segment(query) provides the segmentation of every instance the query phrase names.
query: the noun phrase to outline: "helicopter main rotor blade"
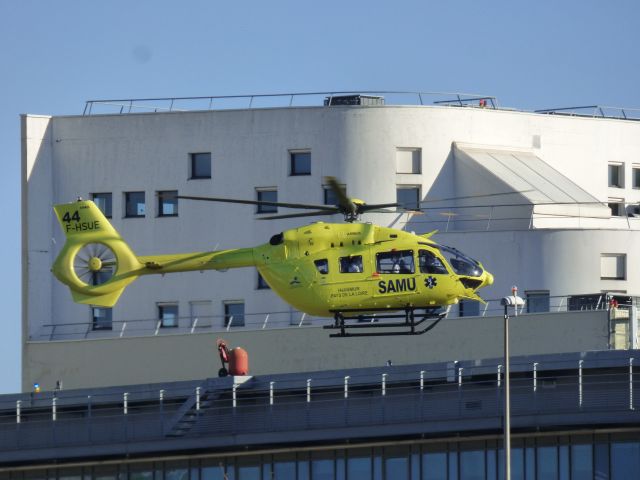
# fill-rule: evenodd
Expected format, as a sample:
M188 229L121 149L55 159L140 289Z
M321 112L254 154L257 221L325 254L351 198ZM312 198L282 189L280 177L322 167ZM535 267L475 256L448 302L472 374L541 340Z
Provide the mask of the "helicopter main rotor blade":
M364 213L382 213L399 214L406 213L409 212L405 210L399 211L399 210L379 209L368 209L363 212Z
M326 183L335 194L338 201L338 205L343 211L347 211L349 212L354 211L355 207L353 203L350 198L346 194L344 188L340 185L335 177L331 176L328 176L324 179Z
M291 218L305 217L316 216L325 216L342 213L339 209L334 207L332 211L322 210L317 211L313 212L300 213L296 214L287 214L279 215L264 217L258 217L257 220L269 220Z
M475 199L491 197L529 193L534 191L532 188L527 190L511 191L477 195L472 195L437 199L432 199L426 198L420 201L420 205L424 204L433 203L439 203L447 201L462 200Z
M402 206L398 203L388 203L384 204L365 204L360 206L360 210L361 212L365 212L373 210L388 208L393 207L398 207Z
M269 206L300 209L314 209L329 212L335 211L335 207L330 205L306 204L279 202L262 201L254 200L236 199L213 197L178 195L174 195L170 198L186 199L190 200L226 203L243 204L263 206Z

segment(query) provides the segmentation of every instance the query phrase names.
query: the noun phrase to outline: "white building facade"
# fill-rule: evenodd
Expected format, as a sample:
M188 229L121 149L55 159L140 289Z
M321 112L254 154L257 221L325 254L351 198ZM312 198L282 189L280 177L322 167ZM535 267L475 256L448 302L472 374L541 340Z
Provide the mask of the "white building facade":
M250 328L296 325L316 322L291 309L262 283L254 269L144 277L128 287L112 311L73 303L69 291L52 276L50 268L65 239L51 210L54 204L74 201L78 197L95 199L136 254L145 255L247 247L267 242L273 234L305 223L299 219L260 221L273 210L250 206L186 201L161 201L159 193L315 203L330 201L322 178L334 175L345 185L348 195L372 203L399 202L424 211L366 214L361 220L423 233L438 229L435 241L456 247L481 262L495 277L494 285L479 292L487 299L497 299L509 293L515 283L534 311L549 311L555 297L606 292L640 293L640 209L640 122L626 119L541 114L470 105L322 105L48 117L28 115L22 117L23 207L23 342L156 335L170 328L187 331L228 328ZM495 301L488 306L468 304L452 308L451 316L479 315L498 308Z

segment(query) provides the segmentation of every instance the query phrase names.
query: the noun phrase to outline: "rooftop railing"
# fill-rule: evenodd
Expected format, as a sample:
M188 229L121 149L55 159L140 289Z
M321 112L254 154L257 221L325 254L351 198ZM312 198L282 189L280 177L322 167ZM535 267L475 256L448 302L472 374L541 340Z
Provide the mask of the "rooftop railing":
M61 454L60 447L117 446L130 453L130 447L149 448L149 441L205 442L210 439L220 445L236 441L233 434L247 435L245 441L263 442L274 432L305 432L306 439L322 438L322 432L333 429L386 426L385 434L402 433L438 434L446 420L451 431L500 430L503 412L504 370L502 365L490 363L479 365L473 362L450 362L445 364L349 371L346 376L332 375L307 378L303 375L285 375L251 379L239 383L231 379L210 379L156 390L135 386L86 391L62 391L0 396L0 459L10 460L15 452L52 448L54 454ZM633 358L609 352L583 356L579 354L559 361L529 358L514 359L511 365L511 414L515 424L529 429L572 426L593 428L599 424L610 426L638 421L637 368Z
M30 337L31 341L60 341L78 339L116 338L146 336L183 335L244 330L267 330L293 328L303 328L329 324L334 320L326 317L314 317L298 311L253 312L239 315L180 316L168 322L157 318L135 319L120 319L109 322L58 322L43 325L39 333ZM531 313L545 314L572 311L608 310L610 307L607 293L592 295L534 296L529 299L529 303L522 306L519 310L518 314ZM464 303L467 307L466 314L462 315L457 305L438 310L444 312L447 318L501 316L505 308L501 304L501 299L488 299L484 305L474 302ZM630 307L620 303L619 307L621 311ZM376 322L374 317L370 322Z
M368 90L340 91L233 95L140 98L118 99L95 99L86 101L82 116L106 114L121 114L246 109L350 105L435 105L499 109L496 96L450 92L432 92ZM640 120L640 109L597 105L586 105L535 110L534 113L599 118L607 118L629 120ZM333 101L345 97L359 97L364 101L356 103L347 103Z
M87 101L83 112L84 116L100 114L125 114L151 112L169 112L182 111L274 108L321 106L333 106L339 104L333 100L342 97L380 98L383 105L423 105L432 104L436 105L469 106L497 109L497 97L475 94L440 92L373 91L330 91L321 92L261 94L213 96L171 97L120 99L96 99Z
M595 105L589 105L587 106L565 107L548 109L536 110L535 113L540 113L554 115L560 115L597 118L607 118L629 120L640 120L640 109L636 108L628 108L607 106Z

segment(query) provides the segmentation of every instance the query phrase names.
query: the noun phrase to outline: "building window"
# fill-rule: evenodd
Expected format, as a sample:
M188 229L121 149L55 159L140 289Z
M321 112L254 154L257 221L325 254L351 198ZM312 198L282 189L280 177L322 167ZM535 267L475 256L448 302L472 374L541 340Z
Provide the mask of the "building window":
M92 330L112 330L112 308L96 307L91 307L92 317Z
M270 287L259 272L257 274L257 289L259 290L270 289Z
M420 206L420 188L416 186L397 186L397 202L399 205L398 210L419 210Z
M175 303L163 303L157 305L158 309L158 318L161 323L160 324L162 328L178 327L178 305Z
M608 205L611 211L611 217L620 217L625 215L625 208L624 199L618 198L608 198Z
M107 218L112 218L112 193L92 193L91 197L93 201Z
M178 191L157 191L158 205L158 217L178 216L178 197L177 199Z
M421 174L421 148L397 148L396 153L396 172L399 174Z
M415 273L414 265L413 252L410 250L403 250L401 251L381 252L376 254L376 260L377 272L387 274L406 274Z
M210 151L205 153L190 153L190 179L210 179L212 170L211 167L211 155Z
M278 202L277 189L260 189L256 191L257 195L257 200L263 202ZM277 213L278 209L277 206L267 205L257 205L256 213L260 214L265 213Z
M207 300L203 301L189 301L190 311L191 328L194 329L200 327L208 327L212 326L213 312L212 302Z
M358 273L363 272L363 267L362 256L358 255L353 255L355 256L341 257L339 259L339 269L340 273Z
M145 216L145 192L125 192L125 217L132 218Z
M624 188L624 164L614 163L610 163L608 166L608 187Z
M635 189L640 189L640 165L633 165L632 172L632 187Z
M106 256L106 253L104 258L101 258L102 264L100 270L96 271L91 271L90 283L95 286L100 285L110 280L113 276L115 268L116 259L111 255ZM107 265L107 263L112 263L112 265Z
M290 151L290 171L292 176L305 175L311 175L311 151Z
M224 303L224 326L238 327L245 326L245 307L244 302L231 301Z
M527 313L550 312L550 291L525 291Z
M335 191L331 188L327 186L323 186L323 191L324 195L323 197L323 201L325 205L338 205L339 201ZM346 196L346 185L340 185L342 188Z
M461 300L459 304L459 317L480 316L480 302L473 300Z
M604 253L601 256L601 279L618 280L626 280L626 254Z

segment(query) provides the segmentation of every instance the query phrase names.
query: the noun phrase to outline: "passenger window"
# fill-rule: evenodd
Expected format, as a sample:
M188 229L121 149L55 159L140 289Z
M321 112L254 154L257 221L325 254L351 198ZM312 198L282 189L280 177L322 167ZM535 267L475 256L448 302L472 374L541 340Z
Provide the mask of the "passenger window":
M321 274L328 274L329 268L327 259L318 259L320 260L315 260L314 263L318 272Z
M446 268L443 264L441 260L433 253L429 251L425 250L419 250L419 264L421 273L438 274L444 274L448 273Z
M339 259L340 273L359 273L363 271L362 256L358 255L357 256L341 257Z
M376 256L377 264L377 270L379 273L408 274L415 272L413 254L412 250L404 250L402 251L395 251L378 253Z

